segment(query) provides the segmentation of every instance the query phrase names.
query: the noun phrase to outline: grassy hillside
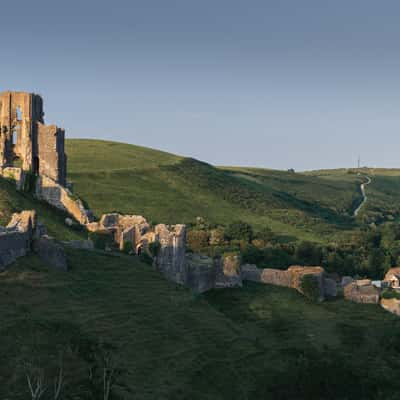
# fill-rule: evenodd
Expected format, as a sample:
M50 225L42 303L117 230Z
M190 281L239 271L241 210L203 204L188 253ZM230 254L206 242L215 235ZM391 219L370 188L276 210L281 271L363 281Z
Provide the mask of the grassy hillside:
M309 175L331 181L334 180L336 181L346 179L353 180L355 175L362 179L366 176L370 177L372 181L370 185L366 186L366 191L368 199L360 214L360 219L366 223L374 222L379 223L387 221L398 220L400 212L400 169L363 168L359 170L342 170L344 169L332 170L314 171Z
M131 257L70 250L68 254L71 270L67 273L48 270L34 257L24 258L2 275L0 312L1 330L0 398L27 399L26 373L43 368L44 380L51 385L56 374L61 353L64 367L66 399L85 399L102 398L98 392L105 359L117 366L114 399L293 399L348 399L352 398L375 399L394 399L400 387L397 376L400 365L400 320L377 306L360 305L338 301L312 305L296 292L289 289L250 284L241 289L214 291L202 296L195 296L185 289L165 281L159 274Z
M44 202L40 202L34 199L31 194L17 192L15 188L15 183L4 179L0 178L0 225L5 226L10 220L12 213L24 210L36 210L38 215L38 219L45 224L49 235L61 240L71 240L86 237L83 233L69 228L63 223L67 215L62 212L51 207Z
M356 175L346 175L344 179L326 179L299 173L243 168L217 168L193 159L184 158L136 146L111 142L88 140L69 140L66 145L69 158L69 177L74 183L76 192L88 202L98 216L105 212L116 211L142 214L150 220L171 223L192 223L198 215L215 224L226 224L235 219L243 219L260 228L266 225L271 227L276 233L294 238L299 238L319 241L335 233L354 229L354 222L350 215L360 200L359 184L363 179Z

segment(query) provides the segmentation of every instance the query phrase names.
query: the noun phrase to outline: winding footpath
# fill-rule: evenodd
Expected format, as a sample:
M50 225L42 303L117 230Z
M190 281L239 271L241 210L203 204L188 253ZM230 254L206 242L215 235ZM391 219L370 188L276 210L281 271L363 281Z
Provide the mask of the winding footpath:
M367 200L367 198L365 190L365 186L369 185L372 181L370 177L366 176L364 177L368 180L366 182L362 183L360 187L363 198L362 202L360 204L356 209L354 212L354 217L356 217L361 209L365 204Z

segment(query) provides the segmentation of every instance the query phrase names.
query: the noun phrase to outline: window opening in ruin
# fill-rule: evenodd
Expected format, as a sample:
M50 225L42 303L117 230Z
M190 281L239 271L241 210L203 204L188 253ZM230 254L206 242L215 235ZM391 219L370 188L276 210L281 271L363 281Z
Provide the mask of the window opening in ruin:
M19 131L18 127L15 127L12 132L12 144L14 147L17 143L18 139L18 131Z
M18 121L22 121L22 110L20 106L17 106L16 109L16 120Z
M36 155L33 160L33 173L35 174L39 174L39 159Z

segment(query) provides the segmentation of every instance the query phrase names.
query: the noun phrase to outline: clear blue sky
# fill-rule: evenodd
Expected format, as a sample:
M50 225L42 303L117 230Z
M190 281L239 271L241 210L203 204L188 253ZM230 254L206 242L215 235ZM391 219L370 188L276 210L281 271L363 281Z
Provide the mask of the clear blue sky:
M400 168L400 2L396 0L291 0L142 0L108 0L31 1L21 0L2 3L0 29L1 60L0 89L34 91L44 95L47 121L65 127L68 137L102 138L149 146L201 159L216 164L305 169L354 166L359 152L365 165Z

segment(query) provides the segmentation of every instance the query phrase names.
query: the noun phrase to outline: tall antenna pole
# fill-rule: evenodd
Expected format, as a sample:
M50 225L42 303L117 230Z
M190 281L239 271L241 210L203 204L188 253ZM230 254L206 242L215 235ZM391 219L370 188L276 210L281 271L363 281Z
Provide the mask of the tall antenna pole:
M360 154L358 157L358 169L360 169Z

